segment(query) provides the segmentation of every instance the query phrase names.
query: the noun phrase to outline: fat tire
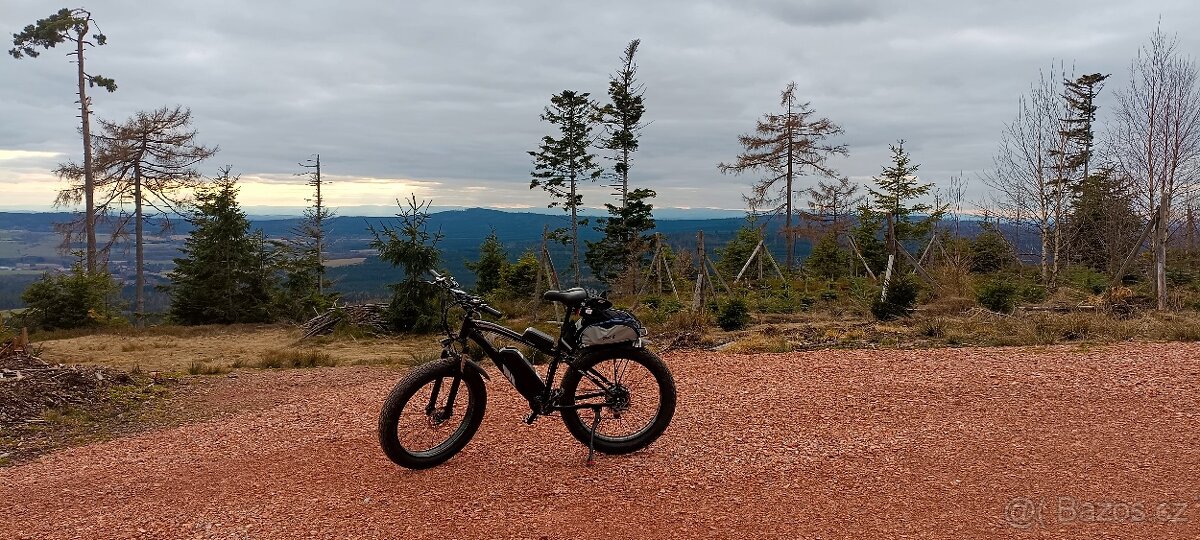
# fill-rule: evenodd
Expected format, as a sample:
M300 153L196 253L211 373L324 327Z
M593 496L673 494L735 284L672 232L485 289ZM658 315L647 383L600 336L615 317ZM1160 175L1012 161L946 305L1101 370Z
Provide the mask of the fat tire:
M588 369L605 360L624 359L635 361L648 369L653 375L657 383L660 399L658 412L649 427L627 440L616 440L598 435L594 443L595 450L605 454L615 455L632 453L648 446L660 437L672 419L676 407L677 395L673 377L667 365L654 353L643 348L625 347L607 347L585 353L571 370L564 375L561 385L564 405L574 405L576 387L582 378L582 370ZM561 412L562 420L573 437L587 445L591 439L591 421L580 417L579 411L566 409ZM585 417L591 413L585 410Z
M380 412L378 426L379 442L384 452L390 460L398 465L411 469L427 469L441 464L462 450L475 434L483 420L486 404L486 388L480 376L472 370L460 371L460 361L453 358L445 358L416 367L392 388ZM407 403L418 390L438 377L445 377L460 375L469 399L469 408L464 412L463 427L452 438L441 444L445 447L430 455L417 455L404 448L396 435L401 413ZM464 388L460 387L458 399L462 399Z

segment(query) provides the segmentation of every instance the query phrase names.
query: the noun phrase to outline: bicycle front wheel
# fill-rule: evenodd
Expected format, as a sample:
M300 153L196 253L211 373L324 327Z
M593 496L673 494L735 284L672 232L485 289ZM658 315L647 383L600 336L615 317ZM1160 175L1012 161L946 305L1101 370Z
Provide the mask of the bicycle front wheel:
M457 453L470 441L482 422L486 403L486 391L483 380L472 370L460 371L458 359L447 358L425 364L413 370L392 389L380 412L378 430L380 445L390 460L397 464L410 469L426 469L445 462Z

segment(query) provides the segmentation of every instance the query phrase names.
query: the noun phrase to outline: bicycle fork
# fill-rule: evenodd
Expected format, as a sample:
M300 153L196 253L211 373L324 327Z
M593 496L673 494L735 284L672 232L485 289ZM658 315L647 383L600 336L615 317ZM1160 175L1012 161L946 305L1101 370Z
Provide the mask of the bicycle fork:
M438 407L439 399L439 395L442 389L444 378L438 378L434 383L425 411L429 420L433 425L437 425L453 416L453 406L461 381L461 376L454 376L444 407Z

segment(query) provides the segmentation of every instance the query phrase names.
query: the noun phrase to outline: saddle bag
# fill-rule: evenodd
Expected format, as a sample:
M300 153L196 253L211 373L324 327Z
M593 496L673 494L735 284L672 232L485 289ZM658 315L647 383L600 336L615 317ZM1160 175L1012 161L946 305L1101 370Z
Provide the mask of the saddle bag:
M648 334L645 326L632 314L626 311L613 308L607 300L596 298L596 302L586 301L581 310L581 318L577 321L576 342L579 348L583 348L632 344L638 347L642 346L641 340Z

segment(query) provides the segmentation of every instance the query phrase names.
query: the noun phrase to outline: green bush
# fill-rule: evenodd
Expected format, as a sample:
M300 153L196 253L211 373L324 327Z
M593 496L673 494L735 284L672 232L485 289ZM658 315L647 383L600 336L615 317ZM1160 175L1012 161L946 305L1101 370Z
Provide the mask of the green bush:
M919 286L915 280L908 276L897 276L892 278L886 297L882 298L876 296L872 304L871 310L876 319L883 321L890 320L900 317L906 317L910 315L911 309L915 306L918 295L920 291Z
M982 283L977 289L976 298L981 305L992 311L1000 313L1011 313L1015 310L1018 300L1021 296L1021 289L1009 279L1001 278Z
M1169 286L1174 287L1183 287L1192 285L1196 282L1197 276L1196 272L1189 269L1177 268L1169 268L1166 272L1167 281Z
M114 305L120 291L120 285L107 273L87 273L77 264L70 272L57 274L45 273L41 279L31 284L21 296L29 310L22 314L26 325L39 329L47 330L110 326L122 322Z
M1016 258L1010 245L1001 233L993 229L989 228L982 231L970 244L971 260L971 272L978 273L993 273L1011 267Z
M749 307L746 301L740 298L734 298L727 301L721 305L717 318L717 323L720 328L727 331L743 329L749 325L750 319L750 314Z
M1039 283L1026 281L1020 284L1020 295L1022 300L1031 303L1038 303L1044 301L1048 295L1045 287Z
M1087 268L1072 268L1065 273L1066 280L1068 284L1075 288L1089 292L1093 294L1102 294L1108 289L1110 280L1107 275Z

